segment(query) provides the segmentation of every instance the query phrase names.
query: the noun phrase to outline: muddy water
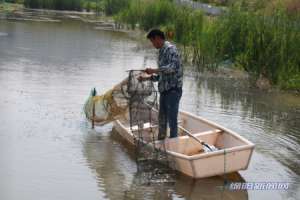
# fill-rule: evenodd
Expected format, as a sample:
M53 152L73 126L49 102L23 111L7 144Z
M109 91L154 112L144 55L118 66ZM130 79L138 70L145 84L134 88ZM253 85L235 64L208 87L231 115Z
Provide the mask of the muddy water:
M248 83L228 76L222 77L206 74L196 77L190 69L185 69L184 91L181 103L181 108L214 121L241 134L256 144L256 149L248 170L240 172L239 182L288 182L289 190L255 191L230 191L221 187L225 181L224 177L207 178L195 181L180 175L171 173L168 179L150 181L144 176L143 169L138 168L134 158L134 150L118 138L117 134L113 133L111 124L92 131L82 112L82 107L91 88L95 86L100 93L107 90L124 78L128 69L155 65L155 51L139 49L140 44L123 33L95 30L90 26L72 21L57 23L27 22L5 21L1 20L0 25L0 89L1 93L0 108L0 199L10 200L19 199L27 200L38 199L198 199L297 199L300 195L299 149L300 145L300 98L292 94L273 92L261 92L248 86Z

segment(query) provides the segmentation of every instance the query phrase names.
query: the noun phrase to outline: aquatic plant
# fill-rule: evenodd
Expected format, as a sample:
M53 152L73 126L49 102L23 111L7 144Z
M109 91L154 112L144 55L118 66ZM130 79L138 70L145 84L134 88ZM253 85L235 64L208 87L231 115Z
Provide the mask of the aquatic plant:
M217 42L218 55L222 56L223 60L229 59L237 65L257 77L261 75L269 79L272 83L285 88L293 88L300 86L300 81L299 77L300 69L300 59L299 55L300 47L300 23L299 13L289 14L284 6L277 5L271 12L265 12L258 10L254 11L238 6L234 6L225 14L216 21L215 35ZM219 34L223 37L218 37Z

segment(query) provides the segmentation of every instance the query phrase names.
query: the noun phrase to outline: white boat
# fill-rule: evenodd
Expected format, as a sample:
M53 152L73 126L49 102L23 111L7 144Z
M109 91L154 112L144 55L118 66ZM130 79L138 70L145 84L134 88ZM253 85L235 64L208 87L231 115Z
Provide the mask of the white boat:
M184 174L193 178L202 178L225 174L242 170L247 170L255 145L243 137L236 133L210 121L187 112L180 111L178 120L179 136L175 138L168 138L159 141L151 142L154 134L157 139L158 126L148 122L141 125L138 127L143 127L140 133L143 137L143 142L153 146L155 148L162 149L163 145L169 159L173 161L174 165L172 167L176 170ZM114 122L114 128L125 140L134 145L137 139L137 126L130 127L129 118L128 113ZM199 140L203 141L208 144L214 146L218 149L214 151L203 151L203 145L199 143ZM185 132L191 133L193 137L185 134ZM157 114L156 110L153 114Z

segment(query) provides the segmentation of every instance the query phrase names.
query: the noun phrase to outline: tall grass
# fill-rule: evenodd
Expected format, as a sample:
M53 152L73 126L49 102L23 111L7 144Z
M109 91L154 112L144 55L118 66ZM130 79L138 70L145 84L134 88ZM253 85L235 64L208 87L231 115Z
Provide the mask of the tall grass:
M129 23L133 29L138 25L146 31L153 27L160 27L166 31L174 33L174 41L181 44L184 57L187 60L191 59L198 67L198 69L208 68L212 70L216 69L222 61L229 61L234 63L236 67L243 69L251 74L255 77L263 76L271 81L274 85L278 85L283 88L300 89L300 16L299 12L300 5L296 4L279 4L273 1L271 5L268 1L259 1L255 0L249 1L242 0L238 1L230 7L226 13L216 18L204 16L202 12L183 7L179 7L167 0L155 0L149 1L135 0L131 0L128 9L123 10L119 15L119 19L124 23Z
M129 0L102 0L104 3L104 11L106 15L110 15L109 16L118 14L122 9L128 8Z
M134 29L138 23L139 27L147 31L151 28L160 26L165 25L169 23L173 23L175 15L177 8L171 1L167 0L129 0L128 7L119 12L116 19L124 23L130 24L132 29Z
M299 13L288 13L284 6L276 6L273 11L266 13L261 11L250 11L242 7L234 6L223 16L218 18L215 29L215 35L217 42L218 55L224 60L229 59L237 65L257 77L262 75L270 80L273 84L278 85L284 88L300 88L300 58L299 54L300 50L300 20Z

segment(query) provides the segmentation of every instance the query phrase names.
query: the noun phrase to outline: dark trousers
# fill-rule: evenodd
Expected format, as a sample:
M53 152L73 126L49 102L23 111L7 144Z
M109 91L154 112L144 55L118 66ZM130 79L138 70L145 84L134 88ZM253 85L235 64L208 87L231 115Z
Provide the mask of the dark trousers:
M170 130L170 138L177 137L178 133L177 122L178 116L179 104L182 94L182 89L180 88L175 88L177 89L173 89L160 93L159 108L159 117L158 115L159 121L159 130L158 139L160 140L165 138L166 137L167 129L167 124L169 124Z

